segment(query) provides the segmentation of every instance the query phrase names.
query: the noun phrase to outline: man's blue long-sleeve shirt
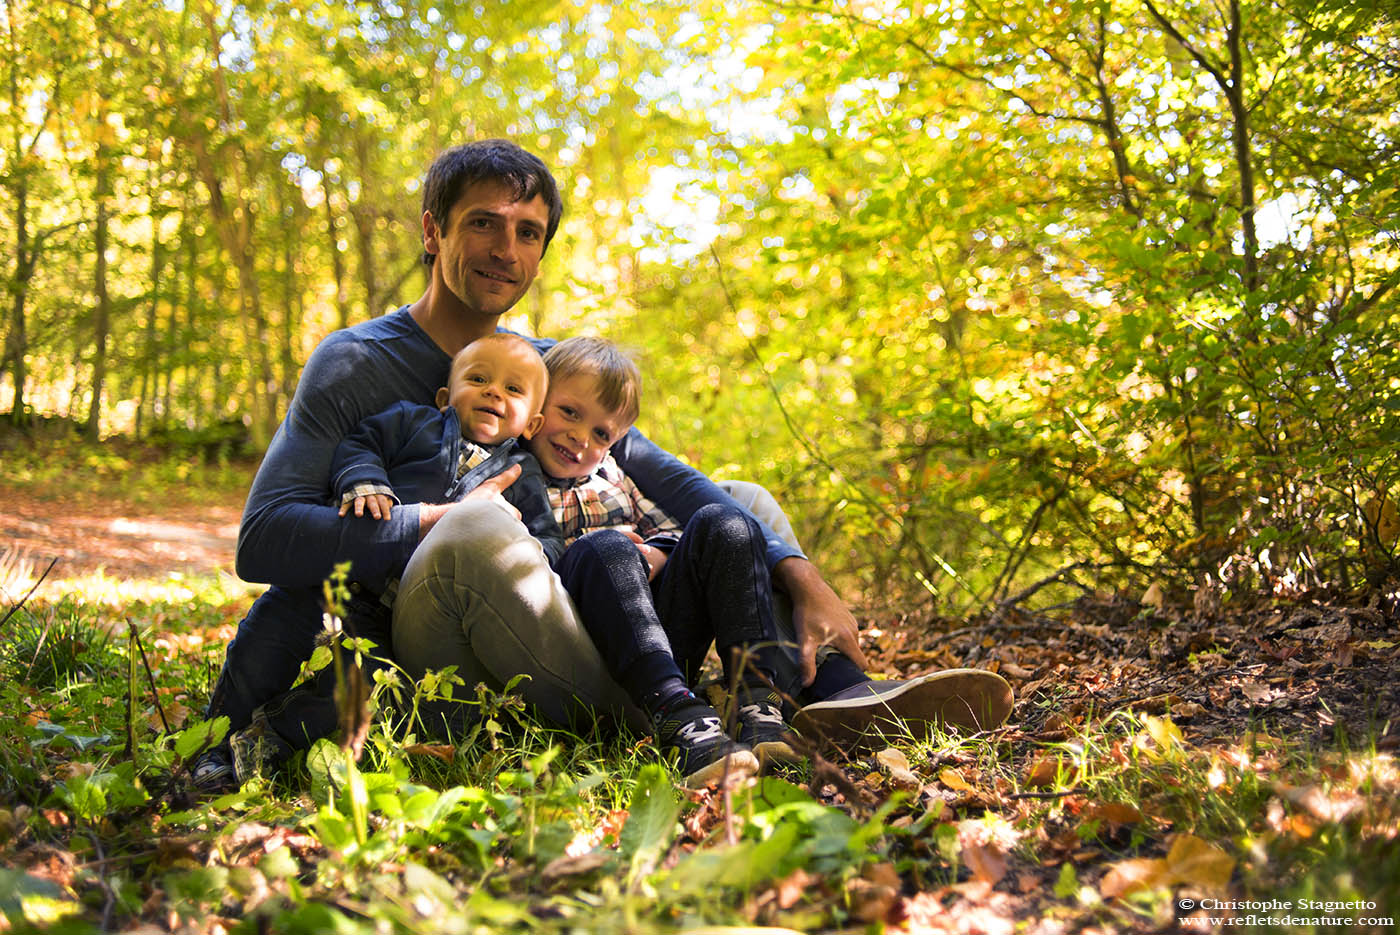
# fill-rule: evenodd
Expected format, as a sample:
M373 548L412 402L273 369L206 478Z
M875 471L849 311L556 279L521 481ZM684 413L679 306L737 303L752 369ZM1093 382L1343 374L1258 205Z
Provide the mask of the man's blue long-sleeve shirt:
M399 573L419 541L419 503L396 507L388 521L340 514L330 503L331 462L337 445L362 421L401 400L431 404L438 388L446 384L451 359L414 321L406 307L328 336L316 348L304 368L288 412L271 443L250 489L239 530L235 570L246 581L294 587L319 585L337 562L351 561L356 578L381 578ZM613 448L613 456L646 495L683 522L706 503L734 501L704 475L663 451L634 429ZM785 558L802 555L765 527L769 568ZM541 352L554 342L531 338Z

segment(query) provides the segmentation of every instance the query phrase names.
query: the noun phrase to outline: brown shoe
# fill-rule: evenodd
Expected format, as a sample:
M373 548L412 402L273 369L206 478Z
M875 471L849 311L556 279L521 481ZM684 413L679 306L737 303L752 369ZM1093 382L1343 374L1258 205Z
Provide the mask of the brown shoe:
M939 724L969 731L987 730L1005 723L1011 712L1014 699L1011 687L1001 676L986 670L961 668L941 671L906 680L886 680L861 682L800 709L791 720L793 728L812 741L844 747L868 745L883 736L923 739Z

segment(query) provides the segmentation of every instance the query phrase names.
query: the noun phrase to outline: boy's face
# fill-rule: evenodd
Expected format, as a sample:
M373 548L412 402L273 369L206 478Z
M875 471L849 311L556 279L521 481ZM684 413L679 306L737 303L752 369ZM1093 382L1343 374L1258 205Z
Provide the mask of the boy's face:
M596 376L589 374L575 374L552 382L545 402L543 424L531 440L529 447L539 461L546 475L560 479L582 478L589 475L598 467L612 445L632 427L621 415L602 406L598 399Z
M453 407L458 412L463 437L480 444L494 445L517 436L529 437L539 429L541 421L540 408L544 396L547 378L541 357L532 347L517 342L479 341L469 346L454 359L447 387L438 390L437 401L439 408Z

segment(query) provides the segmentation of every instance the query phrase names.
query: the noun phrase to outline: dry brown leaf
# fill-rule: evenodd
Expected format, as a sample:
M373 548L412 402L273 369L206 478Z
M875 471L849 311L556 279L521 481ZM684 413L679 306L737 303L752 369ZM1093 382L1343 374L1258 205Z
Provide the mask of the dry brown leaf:
M1136 858L1114 863L1099 884L1100 894L1107 900L1141 889L1150 889L1168 885L1170 879L1165 859L1157 858Z
M1161 611L1165 603L1165 599L1163 590L1159 583L1152 582L1139 600L1142 605L1151 607L1157 611Z
M974 792L973 786L969 785L958 770L951 768L945 768L939 772L939 779L945 786L956 791L967 792Z
M995 845L984 843L968 842L963 845L960 856L973 875L974 879L981 881L993 886L1006 875L1008 867L1006 855Z
M541 872L541 880L548 885L568 877L578 876L593 872L608 864L615 856L611 851L599 850L576 856L563 855L549 862Z
M922 784L918 777L912 772L909 762L904 753L895 748L888 748L876 754L876 760L885 769L891 784L899 788L910 789L919 789Z
M847 895L850 902L852 915L864 922L871 923L885 920L895 907L899 894L897 888L876 883L858 877L848 885Z
M815 879L803 869L799 867L776 884L775 888L778 906L784 910L789 909L800 901Z
M1090 806L1086 814L1090 817L1118 824L1135 824L1143 821L1143 816L1140 810L1134 806L1123 803L1097 803Z
M1235 865L1235 859L1218 847L1190 834L1180 834L1175 837L1169 849L1166 862L1173 881L1192 885L1211 890L1222 890L1228 884Z
M1025 786L1032 788L1045 787L1053 785L1059 772L1060 762L1058 757L1051 755L1043 755L1037 757L1028 767L1024 781Z
M1330 795L1317 784L1312 784L1302 787L1294 787L1276 783L1275 788L1287 801L1300 808L1313 818L1324 823L1332 823L1343 822L1361 809L1364 803L1360 797L1353 794L1334 792Z
M1240 691L1248 700L1256 704L1265 704L1273 700L1279 694L1274 690L1257 682L1246 681L1239 684Z
M1033 677L1035 673L1036 669L1028 669L1010 662L1006 662L1001 665L1000 670L1000 674L1013 678L1025 680Z
M450 764L456 757L456 747L450 744L426 744L418 743L404 747L404 753L415 755L431 756Z

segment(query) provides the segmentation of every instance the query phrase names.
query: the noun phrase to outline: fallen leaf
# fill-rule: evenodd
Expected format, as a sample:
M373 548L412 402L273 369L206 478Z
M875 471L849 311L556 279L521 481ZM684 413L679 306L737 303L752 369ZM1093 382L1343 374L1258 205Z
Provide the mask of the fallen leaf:
M1265 704L1271 701L1277 696L1277 692L1259 683L1251 681L1246 681L1239 684L1240 691L1248 700L1256 704Z
M974 878L993 886L1006 875L1008 867L1006 855L992 844L969 843L964 845L961 851L961 858L972 873Z
M450 764L454 761L456 754L456 746L449 744L426 744L421 743L409 745L403 749L406 754L431 756Z
M1165 602L1164 592L1160 584L1153 582L1149 586L1140 599L1140 603L1161 612Z
M1173 841L1166 858L1166 862L1173 881L1212 890L1223 890L1230 880L1235 864L1235 859L1218 847L1190 834L1179 834Z
M872 923L886 920L895 907L899 894L896 888L858 878L848 883L847 894L851 908L852 915L863 922Z
M1100 894L1107 900L1141 889L1151 889L1168 885L1169 877L1165 860L1160 858L1136 858L1114 863L1099 883Z
M958 770L951 768L945 768L939 772L939 779L945 786L956 791L967 792L974 792L973 787L967 783Z
M776 884L777 905L782 909L789 909L800 901L816 878L809 874L803 869L798 867Z
M888 748L876 754L876 760L886 771L892 785L906 789L917 789L921 787L922 783L912 771L908 760L904 753L895 748Z
M1183 745L1183 738L1180 730L1169 717L1157 717L1148 715L1143 718L1146 732L1151 738L1158 748L1164 752Z
M1334 792L1330 795L1317 784L1312 784L1302 787L1294 787L1276 783L1275 788L1287 801L1301 809L1316 820L1325 823L1338 823L1344 821L1360 810L1364 803L1360 797L1352 794Z
M611 862L616 856L612 851L598 850L575 856L561 856L549 862L541 872L541 880L548 885L569 877L576 877L596 871Z
M1000 668L1000 674L1018 679L1028 679L1034 676L1036 670L1032 669L1027 669L1013 663L1003 663Z
M1060 763L1059 758L1052 755L1043 755L1037 757L1030 765L1027 770L1024 782L1026 786L1032 788L1045 787L1053 785L1059 772Z
M1087 811L1087 816L1118 824L1135 824L1141 822L1143 818L1141 811L1134 806L1124 803L1095 803Z

